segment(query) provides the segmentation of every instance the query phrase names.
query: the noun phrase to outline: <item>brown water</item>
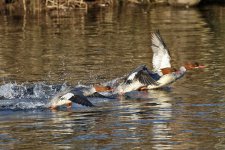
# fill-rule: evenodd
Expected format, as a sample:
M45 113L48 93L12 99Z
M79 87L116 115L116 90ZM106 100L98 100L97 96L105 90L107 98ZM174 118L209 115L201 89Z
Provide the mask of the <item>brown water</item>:
M54 14L20 15L0 15L0 74L1 80L0 95L15 99L9 102L24 101L24 103L20 103L19 109L13 108L0 110L0 149L126 149L225 149L225 98L224 94L225 86L225 6L210 6L203 8L184 9L163 6L155 8L146 8L134 7L107 9L86 12L82 11L76 11L69 16L65 13L63 18L57 18ZM30 105L34 104L39 106L36 101L28 99L33 98L44 100L55 94L54 86L66 83L71 85L95 83L106 81L122 76L141 64L145 64L151 67L152 53L150 47L150 34L158 28L171 52L173 66L178 67L188 61L197 61L208 66L203 70L194 70L187 73L185 77L173 84L169 89L144 92L135 92L128 96L117 99L92 99L98 107L93 108L75 107L71 110L52 111L37 107L30 109ZM28 94L23 91L29 86L35 86L33 94Z

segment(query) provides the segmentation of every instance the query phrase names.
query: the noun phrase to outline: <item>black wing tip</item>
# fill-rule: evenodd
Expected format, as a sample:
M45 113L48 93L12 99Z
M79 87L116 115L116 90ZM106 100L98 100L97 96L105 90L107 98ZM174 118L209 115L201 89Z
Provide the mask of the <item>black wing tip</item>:
M152 33L152 36L156 36L160 42L161 42L165 49L167 49L167 50L170 56L170 52L165 42L160 33L159 29L156 30L156 31ZM151 45L157 47L159 47L153 44Z
M159 39L161 40L159 41L162 41L162 37L160 32L158 28L155 32L153 32L154 35Z
M78 104L89 107L93 107L96 105L93 105L85 96L81 96L77 95L75 96L74 96L69 100L71 101Z
M156 35L156 36L160 35L160 31L161 30L157 29L153 32L152 31L152 35Z
M160 34L160 30L158 28L155 32L158 34Z

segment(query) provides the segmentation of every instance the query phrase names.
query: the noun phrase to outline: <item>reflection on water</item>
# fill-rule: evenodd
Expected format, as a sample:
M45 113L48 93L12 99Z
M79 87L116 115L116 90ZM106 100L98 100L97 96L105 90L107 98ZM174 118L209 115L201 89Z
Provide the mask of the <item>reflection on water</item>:
M203 8L184 9L163 6L154 8L127 7L96 10L92 10L88 12L76 11L69 16L62 18L58 18L52 14L40 14L36 16L22 15L0 16L0 74L1 80L0 95L9 98L14 98L18 101L29 100L29 104L38 102L32 99L46 100L57 92L54 87L65 82L70 85L76 85L80 83L97 83L110 80L125 74L140 64L145 64L151 67L150 33L159 28L171 52L173 65L177 68L185 62L190 61L199 61L208 67L203 70L194 70L187 73L185 77L174 84L168 89L145 92L132 92L117 99L104 100L100 99L91 99L99 107L93 108L87 108L76 106L71 110L51 111L47 109L33 109L23 110L1 109L0 122L0 148L5 149L30 149L36 147L44 149L125 149L224 149L224 144L225 88L224 71L225 29L224 6L210 6ZM36 87L33 94L27 94L30 85ZM8 83L8 81L17 83Z

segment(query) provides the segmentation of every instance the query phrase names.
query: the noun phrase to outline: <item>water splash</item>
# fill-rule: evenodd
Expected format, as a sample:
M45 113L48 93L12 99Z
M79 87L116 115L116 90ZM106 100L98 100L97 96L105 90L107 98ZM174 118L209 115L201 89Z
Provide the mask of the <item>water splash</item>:
M14 83L6 83L0 86L0 110L4 110L8 109L13 110L28 109L47 108L49 103L49 99L52 97L61 90L65 89L67 86L66 84L58 85L49 85L43 82L40 82L36 83L31 83L33 84L25 83L20 84Z
M8 109L13 110L19 110L44 108L48 108L50 104L50 99L54 99L59 93L64 91L69 87L66 83L59 85L57 85L47 84L43 82L39 82L37 83L23 83L19 84L15 83L6 83L2 85L0 85L0 110L4 110ZM102 84L105 85L111 86L113 87L118 84L117 81L121 79L119 78L110 81ZM104 98L98 99L97 97L97 99L93 97L94 102L97 101L105 101L105 99ZM77 84L79 85L74 86L74 88L79 88L87 85ZM105 96L109 96L113 93L100 93Z
M1 99L12 99L19 98L17 99L28 98L38 98L42 99L45 98L49 98L58 92L58 91L67 86L66 84L58 85L49 85L42 82L38 83L34 83L32 84L24 83L20 84L14 83L7 83L0 86L0 95Z

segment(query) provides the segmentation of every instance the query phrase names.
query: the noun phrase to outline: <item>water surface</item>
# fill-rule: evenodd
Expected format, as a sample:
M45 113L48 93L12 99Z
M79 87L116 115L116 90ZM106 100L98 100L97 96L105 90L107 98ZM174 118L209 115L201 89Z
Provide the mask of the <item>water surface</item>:
M225 139L225 98L224 94L225 86L224 72L225 66L225 8L221 6L209 6L202 8L175 8L164 6L150 8L134 7L127 7L85 11L76 11L69 15L65 14L59 18L53 14L19 15L0 15L0 76L1 80L0 93L2 99L0 104L6 104L7 99L14 104L7 108L0 108L0 148L6 149L122 149L224 149ZM158 90L146 92L134 92L116 99L101 99L97 98L89 99L98 107L88 108L76 105L70 110L63 109L58 111L51 111L44 107L45 102L59 90L64 84L71 85L101 83L124 75L141 64L145 64L151 67L152 53L150 47L151 32L159 29L171 53L173 66L177 68L184 63L190 61L197 61L208 66L203 70L194 70L187 73L183 78L164 90Z

